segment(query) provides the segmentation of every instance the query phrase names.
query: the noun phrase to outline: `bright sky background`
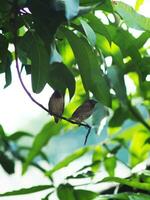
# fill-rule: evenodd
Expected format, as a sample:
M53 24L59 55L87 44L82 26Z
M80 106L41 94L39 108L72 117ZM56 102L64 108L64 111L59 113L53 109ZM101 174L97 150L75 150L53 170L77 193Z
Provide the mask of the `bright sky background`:
M5 83L4 74L0 74L0 113L1 111L0 119L0 123L4 128L6 132L11 133L20 130L29 131L32 133L37 133L45 123L49 120L49 116L30 100L28 96L25 93L20 85L20 83L16 74L16 70L14 65L12 65L12 72L13 78L12 83L7 89L2 89ZM39 173L35 170L31 169L25 176L21 177L20 166L18 163L17 168L17 172L15 175L9 176L2 171L0 174L0 179L2 180L0 183L0 192L6 191L23 187L28 187L33 185L40 184L48 183L47 179L46 179ZM48 102L50 96L52 91L49 86L46 86L43 92L38 95L34 95L36 99L44 105L47 106ZM33 199L40 200L41 198L41 193L35 194L27 196L10 197L2 198L1 196L1 200L29 200ZM140 13L150 18L150 0L145 0L144 4L141 8L139 12ZM26 76L24 72L23 76L22 76L27 88L31 88L30 85L30 76ZM121 0L124 2L134 6L136 0Z

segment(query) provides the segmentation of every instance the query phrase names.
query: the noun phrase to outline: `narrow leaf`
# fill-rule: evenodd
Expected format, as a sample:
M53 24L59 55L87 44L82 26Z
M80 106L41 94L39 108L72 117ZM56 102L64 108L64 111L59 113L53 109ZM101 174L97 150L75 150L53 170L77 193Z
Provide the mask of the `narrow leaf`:
M79 158L85 154L86 153L92 150L92 148L88 147L84 147L86 148L82 148L76 151L72 154L68 156L63 160L56 165L51 170L46 172L47 177L48 176L51 176L53 173L62 168L67 166L73 161Z
M136 0L135 9L137 11L138 11L144 2L144 0Z
M68 88L70 96L70 98L74 95L75 89L75 81L74 77L67 67L67 65L66 67L63 63L59 63L58 62L51 64L49 68L48 81L49 85L55 89L56 91L56 89L64 94L66 89Z
M57 126L52 120L51 122L45 125L42 130L38 133L33 142L31 150L30 150L26 160L24 164L23 165L23 172L21 173L25 173L31 161L38 155L41 150L48 142L51 138L52 137L60 132L60 131L62 127L61 123L60 122Z
M63 29L63 31L67 38L73 50L76 60L78 64L82 79L84 86L86 90L90 90L97 99L105 105L110 106L111 102L108 84L106 78L100 69L100 67L99 63L97 59L96 53L94 51L88 43L86 39L82 38L80 38L71 31L67 29Z
M19 47L24 51L28 54L27 55L31 60L31 66L32 84L33 92L37 93L41 92L45 85L47 80L49 64L49 56L47 51L45 47L43 42L37 34L33 32L27 32L23 37L20 42L20 43ZM31 47L32 45L32 49Z
M1 194L0 195L1 196L8 196L19 195L23 195L37 192L52 188L54 186L46 185L40 185L38 186L34 186L30 188L24 188L17 190L12 191Z
M112 157L109 157L104 160L104 164L105 168L109 174L110 176L114 176L115 172L116 163L116 159L113 155Z
M81 23L85 33L89 41L92 46L95 46L96 42L96 37L95 33L88 23L86 21L82 20L80 20Z
M120 178L116 177L107 177L105 178L101 181L99 182L116 182L124 185L128 185L127 186L139 189L146 191L149 191L150 189L150 183L143 183L135 180L125 179Z
M129 27L134 28L140 30L150 31L150 18L144 17L144 16L139 14L130 6L129 5L119 1L117 1L114 5L114 10L122 17L125 22Z
M72 186L68 184L64 185L60 185L57 190L57 195L59 198L59 200L65 200L63 199L68 200L76 200L75 196L74 195L74 190Z

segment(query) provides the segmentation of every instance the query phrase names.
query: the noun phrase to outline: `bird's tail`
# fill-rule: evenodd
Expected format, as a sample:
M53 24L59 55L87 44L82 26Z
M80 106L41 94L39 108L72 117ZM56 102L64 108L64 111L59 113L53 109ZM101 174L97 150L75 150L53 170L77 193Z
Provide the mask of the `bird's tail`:
M58 123L59 119L58 117L54 117L55 123Z

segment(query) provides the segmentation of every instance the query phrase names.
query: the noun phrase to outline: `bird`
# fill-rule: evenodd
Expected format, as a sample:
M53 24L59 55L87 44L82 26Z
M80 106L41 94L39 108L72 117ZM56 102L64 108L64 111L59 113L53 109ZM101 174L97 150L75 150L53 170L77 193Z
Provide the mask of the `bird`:
M97 103L97 101L90 99L92 100L88 100L86 101L75 110L72 115L70 119L78 123L80 123L85 120L89 117L90 117L92 113L96 103Z
M50 115L54 116L54 119L57 124L60 118L57 116L60 116L61 117L63 113L64 109L64 95L63 95L57 90L55 90L50 98L48 105L48 108Z

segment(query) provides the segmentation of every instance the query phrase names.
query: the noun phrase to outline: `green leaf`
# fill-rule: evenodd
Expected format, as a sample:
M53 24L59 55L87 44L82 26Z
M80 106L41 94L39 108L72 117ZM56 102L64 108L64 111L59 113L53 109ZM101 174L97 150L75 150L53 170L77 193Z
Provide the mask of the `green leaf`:
M11 79L12 81L10 66L12 62L12 56L10 52L8 50L8 42L6 38L1 34L0 35L0 73L4 73L5 71L5 77L6 83L4 87L5 88L11 84Z
M62 168L67 166L73 161L79 158L85 154L86 153L93 150L93 148L89 147L85 147L77 150L72 154L68 156L64 159L61 161L50 170L46 172L47 177L48 176L51 176L53 173Z
M115 169L117 162L116 161L116 157L112 156L111 157L105 158L104 163L105 168L109 174L110 176L114 176L115 174Z
M127 30L123 30L122 28L117 27L113 25L107 25L107 30L111 36L111 40L119 47L121 51L120 53L125 59L128 55L129 56L133 59L135 63L139 64L141 60L141 56L138 50L137 45L137 39L133 37L131 33L130 34ZM120 62L122 66L123 64L123 63L122 61L121 63L122 59L120 54ZM113 58L118 60L117 57L113 57L116 55L114 54L112 54ZM127 41L129 42L126 42Z
M0 138L5 139L6 137L6 135L2 126L0 124Z
M95 172L96 172L100 169L100 165L102 160L102 154L103 156L102 151L102 147L99 145L95 146L95 147L92 159L93 164L92 167L92 171Z
M123 74L119 67L113 66L112 66L108 68L108 76L113 89L114 89L118 98L125 104L127 103L126 87L125 86Z
M69 70L63 63L58 63L58 62L56 63L52 63L54 64L50 65L49 69L48 80L48 84L53 88L56 90L60 91L63 95L65 92L66 88L68 88L70 96L71 99L74 94L75 90L75 80L72 74Z
M145 32L141 34L136 40L136 45L138 49L142 48L144 44L145 44L150 37L150 32Z
M60 185L57 190L57 194L60 200L85 200L85 196L86 198L86 200L93 200L93 198L95 198L98 194L94 192L86 190L74 190L73 186L69 185L71 184L67 184L65 185Z
M0 163L4 170L9 174L13 174L15 169L13 168L15 167L14 160L10 159L4 152L0 151Z
M111 42L111 38L109 33L106 27L101 21L100 19L99 19L95 16L91 14L89 14L85 16L86 20L87 18L89 22L89 24L92 28L94 31L95 32L101 34L105 37L106 37L110 44Z
M128 185L127 186L139 189L146 191L149 191L150 189L150 183L143 183L136 180L124 179L116 177L107 177L105 178L101 181L99 182L116 182L124 185Z
M95 33L88 23L85 21L81 19L80 21L84 30L85 33L89 41L92 46L95 46L96 42L96 37Z
M137 11L138 11L144 2L144 0L136 0L135 9Z
M52 44L51 47L51 51L50 60L50 64L53 64L55 62L62 62L62 61L61 57L56 48L55 44Z
M126 119L127 119L131 118L129 110L125 107L120 107L116 109L113 115L113 116L109 122L109 126L112 127L120 127Z
M37 192L49 189L53 187L54 186L48 185L41 185L37 186L34 186L30 188L24 188L17 190L12 191L0 194L0 196L8 196L19 195L23 195Z
M88 43L86 39L82 38L80 38L69 30L65 29L63 29L63 32L66 36L73 50L81 75L84 86L86 90L90 90L96 98L98 100L104 104L105 105L110 106L111 102L108 84L106 78L100 69L96 54L89 44Z
M43 1L39 0L33 1L35 0L31 0L27 2L29 4L27 5L32 15L32 24L30 25L34 26L34 28L40 37L43 41L46 48L49 53L50 51L50 46L54 39L54 36L58 28L61 24L61 23L65 21L65 16L63 11L62 13L62 10L58 11L54 6L52 2L53 1ZM33 23L34 20L34 25Z
M125 192L127 193L112 194L108 195L101 195L98 197L92 200L149 200L150 196L150 195L148 195L141 193L129 193Z
M112 5L111 0L105 0L104 2L103 0L103 4L98 8L101 10L103 10L107 12L113 12L113 8Z
M16 132L7 137L8 140L12 140L15 141L23 137L27 137L25 136L29 137L33 137L33 135L29 133L20 131Z
M52 120L51 122L46 124L43 128L37 135L35 138L35 140L33 142L31 150L30 150L25 162L23 165L23 169L22 173L24 174L26 171L30 163L39 153L44 146L48 143L52 136L53 137L55 135L59 134L60 130L62 129L62 125L61 123L57 124L55 124Z
M38 35L34 32L28 32L21 38L19 46L21 49L22 50L26 52L28 57L31 59L31 64L32 62L31 68L32 84L33 92L37 93L41 92L45 85L47 80L48 75L49 61L49 56L43 42ZM32 49L31 47L32 45Z
M74 65L75 60L73 52L66 38L62 38L64 39L60 41L58 41L57 46L59 50L59 54L60 53L64 64L70 67L72 67L73 63Z
M69 184L65 184L67 185L60 185L57 189L57 195L59 198L59 200L65 200L63 199L68 200L76 200L75 196L74 195L74 191L73 187Z
M5 55L7 59L7 63L5 69L5 77L6 83L4 87L5 88L9 86L11 84L12 80L11 69L10 68L12 61L12 56L10 52L8 50L6 55Z
M150 31L150 18L144 17L144 16L139 14L130 6L122 2L119 1L114 4L114 10L122 17L125 22L129 27L134 28L140 30Z
M98 193L92 192L93 191L83 190L74 190L74 194L76 198L74 199L79 200L85 200L85 196L86 198L86 200L94 200L92 199L98 196Z

